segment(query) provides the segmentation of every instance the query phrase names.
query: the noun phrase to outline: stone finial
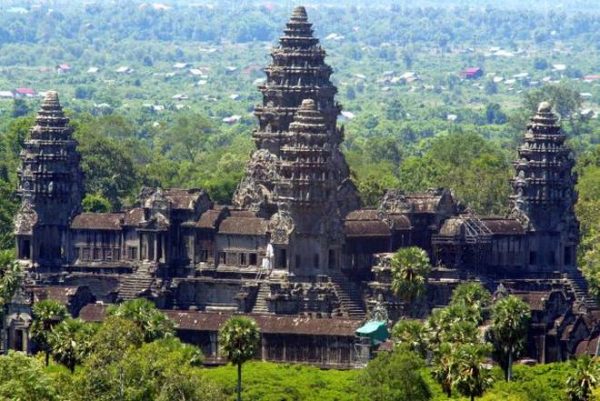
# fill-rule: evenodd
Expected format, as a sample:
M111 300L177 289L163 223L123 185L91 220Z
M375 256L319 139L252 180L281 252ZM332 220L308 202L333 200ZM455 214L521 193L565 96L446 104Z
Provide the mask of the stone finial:
M61 109L58 93L55 90L51 90L46 92L44 99L42 103L42 108L48 110L57 110Z
M292 13L292 19L297 20L307 20L307 14L306 10L304 6L298 6L296 7L295 7Z
M550 113L552 109L552 107L551 103L547 101L544 101L539 104L538 109L537 111L540 113Z
M314 100L312 99L304 99L301 104L300 109L303 110L308 110L313 111L317 110L316 104Z

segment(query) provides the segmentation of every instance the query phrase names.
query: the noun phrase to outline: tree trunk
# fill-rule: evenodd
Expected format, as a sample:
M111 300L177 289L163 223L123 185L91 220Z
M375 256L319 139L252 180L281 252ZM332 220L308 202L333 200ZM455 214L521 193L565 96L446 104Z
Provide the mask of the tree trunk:
M242 364L240 363L239 362L237 368L238 374L237 393L237 401L241 401L241 392L242 374Z
M509 348L508 362L506 382L507 380L508 382L512 380L512 365L513 361L512 360L513 356L512 347Z

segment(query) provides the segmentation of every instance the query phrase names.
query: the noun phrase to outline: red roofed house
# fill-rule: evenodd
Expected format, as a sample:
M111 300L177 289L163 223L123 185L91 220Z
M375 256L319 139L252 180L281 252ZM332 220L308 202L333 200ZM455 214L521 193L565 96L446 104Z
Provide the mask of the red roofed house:
M22 87L24 88L17 88L15 91L16 98L17 97L32 97L36 96L37 92L32 88Z
M479 67L471 67L467 68L461 72L461 76L466 79L475 79L479 78L483 76L483 69Z

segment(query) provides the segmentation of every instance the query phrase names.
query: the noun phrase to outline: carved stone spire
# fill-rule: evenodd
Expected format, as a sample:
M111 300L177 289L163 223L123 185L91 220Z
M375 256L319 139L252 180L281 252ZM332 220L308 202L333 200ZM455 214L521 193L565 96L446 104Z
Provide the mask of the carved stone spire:
M267 77L266 83L259 88L263 95L263 103L254 109L259 122L259 127L253 134L257 149L247 166L246 175L238 187L232 202L238 207L259 210L266 210L268 214L274 213L276 209L273 193L273 184L278 178L274 163L281 157L281 151L289 137L288 133L295 114L304 99L312 100L317 110L321 113L327 135L326 140L331 150L331 169L337 178L337 187L340 211L345 214L354 209L358 208L360 204L356 189L350 179L349 168L339 148L344 132L336 127L336 121L341 109L334 99L337 90L330 80L332 69L325 62L325 52L319 44L319 40L313 36L312 24L308 22L305 7L296 7L281 37L279 46L272 51L272 63L265 70Z
M518 150L518 159L514 162L515 176L511 181L513 192L511 199L512 216L520 220L528 230L536 232L535 241L530 244L531 260L532 264L549 266L566 265L574 265L576 248L579 236L579 226L574 211L577 195L575 188L577 177L572 170L575 165L571 150L565 143L566 137L561 129L557 118L548 102L541 102L537 112L530 120L522 143Z
M71 218L80 211L83 192L83 176L80 166L80 154L76 151L77 143L72 137L73 129L69 124L69 119L65 116L59 101L58 94L54 91L48 91L44 99L36 119L36 124L30 131L30 135L21 153L22 165L18 172L19 182L18 192L22 200L22 207L16 218L17 226L17 235L30 235L35 231L39 232L34 241L32 259L57 260L61 255L61 236L67 231Z
M259 128L253 135L258 148L267 149L273 153L278 155L280 144L278 133L287 131L295 113L302 100L310 98L316 102L318 108L323 114L332 135L338 134L335 129L336 121L341 109L334 99L337 90L330 80L332 69L325 62L325 52L319 44L319 40L313 36L312 24L308 22L306 11L304 7L295 8L280 40L280 45L272 51L272 63L265 70L267 77L266 83L259 88L263 95L263 104L256 107L255 112L259 122Z
M323 213L330 211L332 207L327 207L327 203L335 203L336 176L331 164L331 147L328 142L328 132L324 117L317 109L315 102L311 99L304 99L293 121L290 125L288 133L284 134L287 140L281 151L281 161L278 166L279 179L275 185L275 200L279 203L301 210L314 209Z

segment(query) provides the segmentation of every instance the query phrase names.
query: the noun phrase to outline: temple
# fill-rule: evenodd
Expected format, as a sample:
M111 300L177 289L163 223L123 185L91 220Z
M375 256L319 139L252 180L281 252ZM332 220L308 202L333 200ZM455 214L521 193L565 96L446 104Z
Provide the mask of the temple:
M17 256L28 272L26 284L9 306L5 319L4 348L27 350L31 305L41 299L55 299L69 306L70 313L91 321L103 320L106 305L142 296L151 300L174 321L181 339L200 346L210 361L219 362L218 329L231 314L250 314L260 324L262 340L261 358L274 361L307 362L329 367L355 366L362 353L355 331L374 314L396 321L408 310L390 288L390 256L401 247L416 246L426 249L434 266L425 296L411 308L418 318L448 303L453 287L466 280L477 280L497 295L510 292L524 299L532 308L533 322L528 341L528 356L543 362L563 360L575 354L597 352L600 313L597 303L587 296L587 286L575 263L580 230L573 210L576 200L574 162L550 103L542 103L526 128L517 156L508 216L478 216L457 202L450 189L434 189L416 194L390 189L375 208L362 208L342 151L343 129L336 124L341 107L335 100L336 89L330 80L331 71L303 7L296 7L272 56L272 64L266 68L267 82L259 88L264 101L254 110L259 124L253 135L256 147L230 205L215 204L203 189L143 188L134 207L114 213L82 213L83 180L76 143L55 91L47 94L22 153L19 192L23 203L15 219Z

